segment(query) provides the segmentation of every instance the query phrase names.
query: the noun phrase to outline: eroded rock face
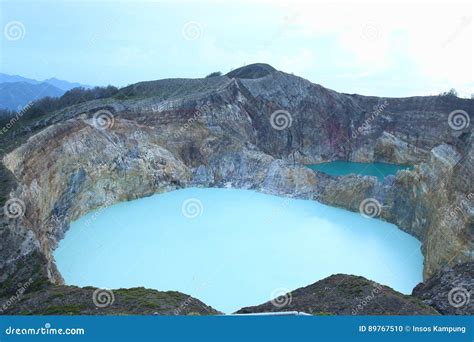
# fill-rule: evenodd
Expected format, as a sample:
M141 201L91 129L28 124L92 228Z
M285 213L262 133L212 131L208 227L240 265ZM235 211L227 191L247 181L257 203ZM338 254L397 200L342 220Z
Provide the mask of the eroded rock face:
M215 134L198 124L179 138L174 137L175 129L149 126L145 129L134 122L117 117L111 129L96 129L89 118L75 118L52 126L32 137L23 145L5 157L4 162L13 173L22 177L22 182L12 195L24 202L25 212L23 217L9 224L16 226L13 231L21 230L25 226L34 233L36 245L49 260L48 271L53 281L61 283L61 278L55 269L51 254L57 243L63 236L69 222L94 209L121 201L133 199L189 186L227 186L257 189L272 193L299 196L311 194L316 178L312 171L302 166L294 166L265 154L250 145ZM197 161L207 163L197 166ZM49 142L54 138L54 143Z
M265 312L274 312L297 311L318 315L439 315L438 312L415 297L404 295L388 287L358 276L336 274L310 285L282 295L271 301L255 306L242 308L235 313L242 314Z
M444 144L432 149L429 162L420 164L414 171L401 173L396 179L388 198L392 207L387 215L387 219L397 223L403 228L408 227L408 232L418 237L423 242L424 266L425 279L433 274L445 265L460 263L473 260L474 243L473 234L473 220L474 190L472 181L473 177L472 173L473 167L472 148L464 155L456 151L452 146Z
M35 122L30 130L36 130L25 143L5 156L2 161L19 182L10 195L24 203L24 214L13 219L4 217L1 233L5 247L0 250L0 282L18 276L17 262L40 254L46 262L40 262L34 272L57 284L63 282L50 255L63 235L71 221L92 210L115 203L189 186L250 188L271 194L312 199L358 212L363 199L374 198L380 203L378 217L394 223L422 241L426 279L444 265L473 260L473 234L472 183L473 157L470 127L455 132L448 124L447 114L456 108L472 112L472 100L433 97L390 99L341 94L294 76L268 69L264 77L244 79L223 76L204 80L167 80L141 83L125 88L118 98L92 101L67 108ZM332 177L308 169L303 164L338 159L417 164L413 171L403 171L381 183L375 177L361 176ZM96 120L99 113L105 114L105 120Z
M420 164L412 171L405 170L398 172L395 177L387 177L382 184L374 177L360 176L328 177L318 183L321 188L318 198L323 202L355 211L364 209L360 207L365 198L377 200L377 212L374 216L396 224L403 230L416 237L423 243L424 267L424 275L425 279L445 265L460 263L473 260L474 243L473 236L473 220L474 190L472 182L473 157L471 148L468 155L463 156L452 146L444 144L436 147L431 151L429 160Z
M379 139L377 139L375 145L373 152L373 159L389 160L396 164L415 164L427 157L428 151L422 148L418 148L416 145L412 145L390 133L384 131Z

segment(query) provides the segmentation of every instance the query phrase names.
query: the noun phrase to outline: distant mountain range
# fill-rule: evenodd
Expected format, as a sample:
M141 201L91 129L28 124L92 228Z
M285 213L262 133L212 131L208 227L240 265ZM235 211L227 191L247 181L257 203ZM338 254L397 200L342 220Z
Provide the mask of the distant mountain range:
M0 109L19 110L30 102L47 96L54 97L58 97L63 95L67 91L77 87L91 88L91 86L78 83L61 80L55 78L51 78L41 81L31 79L16 75L11 75L0 73Z

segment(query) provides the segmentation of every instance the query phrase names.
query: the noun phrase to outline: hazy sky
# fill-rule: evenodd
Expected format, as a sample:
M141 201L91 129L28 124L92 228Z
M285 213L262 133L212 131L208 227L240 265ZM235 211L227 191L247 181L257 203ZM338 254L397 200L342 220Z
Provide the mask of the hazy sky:
M233 68L256 62L266 62L280 70L293 73L332 89L343 92L387 96L401 96L435 94L454 88L464 97L473 94L473 6L469 3L398 2L394 4L369 3L365 4L282 1L84 1L47 1L1 0L0 22L2 30L0 57L0 72L38 79L53 77L93 85L125 85L139 81L176 77L202 77L214 71L227 72Z

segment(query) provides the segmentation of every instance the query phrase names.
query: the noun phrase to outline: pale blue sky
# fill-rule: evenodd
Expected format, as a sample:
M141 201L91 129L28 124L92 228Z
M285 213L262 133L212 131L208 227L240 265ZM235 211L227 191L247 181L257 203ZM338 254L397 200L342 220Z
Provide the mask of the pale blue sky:
M232 68L256 62L266 62L283 71L290 72L341 92L388 96L401 96L435 94L455 87L464 97L473 93L472 5L468 3L415 4L411 2L391 4L361 4L282 1L193 1L49 1L1 0L0 22L3 33L1 37L0 71L37 79L53 77L93 85L111 84L121 86L140 81L174 77L201 77L218 70L226 73ZM13 22L20 22L21 39L14 40L7 32Z

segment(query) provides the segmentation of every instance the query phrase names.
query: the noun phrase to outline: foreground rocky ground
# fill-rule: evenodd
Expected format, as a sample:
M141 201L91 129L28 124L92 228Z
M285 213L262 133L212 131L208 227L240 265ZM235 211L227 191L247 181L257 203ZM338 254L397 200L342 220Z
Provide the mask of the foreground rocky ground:
M457 264L452 267L446 266L429 279L415 287L413 291L413 295L423 300L423 302L433 307L441 313L447 315L474 315L474 263Z
M19 121L0 136L0 146L4 153L0 187L5 210L0 216L0 297L7 298L17 291L18 285L33 280L28 290L46 300L53 291L73 291L80 299L83 290L64 286L51 253L67 231L70 222L93 210L116 203L189 186L245 188L282 196L310 199L370 215L393 223L422 242L425 287L417 292L427 304L429 300L442 313L449 312L435 291L429 291L431 277L447 271L446 267L474 261L474 155L471 119L474 101L448 96L397 98L381 98L338 93L298 77L278 71L269 66L255 65L238 69L228 75L202 79L172 79L139 83L123 88L113 97L86 102ZM304 164L338 160L370 162L377 161L415 165L413 170L402 171L380 183L375 177L355 176L332 177L307 169ZM353 306L356 297L346 296L346 311ZM386 289L387 298L403 298ZM443 284L444 292L458 283ZM473 283L464 283L471 294ZM30 305L43 306L31 298ZM405 305L416 313L419 307ZM453 121L453 112L462 115ZM343 311L337 305L332 312ZM171 299L162 302L166 308Z
M25 292L20 291L6 298L0 298L0 308L4 307L2 314L39 315L111 315L132 314L159 315L210 315L223 314L218 311L191 297L178 292L163 292L141 288L109 290L97 289L92 287L80 288L72 286L51 285L45 284L43 288L37 290L26 283L21 285ZM296 311L317 315L438 315L439 312L416 297L402 294L388 287L366 279L362 277L339 274L326 278L306 287L298 289L261 305L241 309L236 313L250 313Z
M1 314L14 315L139 315L214 315L222 313L196 299L182 293L173 291L162 292L150 289L138 288L107 290L90 287L81 288L73 286L56 285L48 286L36 291L28 291L24 284L25 292L11 297L0 299Z
M242 314L264 312L300 311L317 315L437 315L441 314L456 315L472 315L474 311L474 304L471 298L474 294L474 263L464 263L452 267L447 266L425 282L418 285L413 291L412 295L404 295L388 287L366 279L362 277L341 274L333 275L306 287L297 289L260 305L240 309L237 313Z
M474 311L473 303L470 299L473 294L474 282L473 263L458 264L452 268L447 266L427 281L418 285L414 290L412 295L404 295L388 287L361 277L341 274L333 275L308 286L294 290L264 304L243 308L235 313L241 314L271 312L299 311L315 315L433 315L446 314L471 315ZM0 314L19 315L129 315L137 314L152 315L218 315L222 313L194 298L179 292L171 291L165 292L141 288L107 290L90 287L81 288L73 286L51 285L48 280L28 279L26 282L0 289Z

